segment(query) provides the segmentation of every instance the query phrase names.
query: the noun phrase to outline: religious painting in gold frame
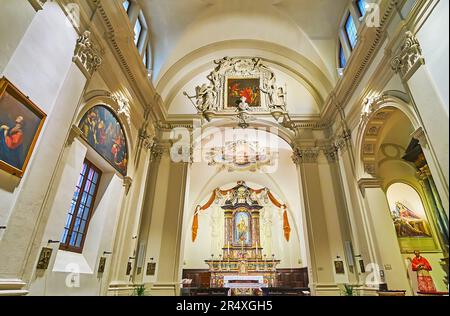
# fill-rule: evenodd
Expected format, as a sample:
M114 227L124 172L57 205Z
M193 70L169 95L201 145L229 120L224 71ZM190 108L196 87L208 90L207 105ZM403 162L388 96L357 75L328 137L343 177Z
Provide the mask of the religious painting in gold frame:
M233 243L235 247L248 246L252 246L252 226L251 215L249 211L245 208L240 208L234 212L233 217Z
M0 79L0 169L20 178L22 178L25 172L40 134L46 118L46 114L13 84L4 77Z
M36 268L38 270L44 270L48 269L53 250L52 248L44 247L41 251Z

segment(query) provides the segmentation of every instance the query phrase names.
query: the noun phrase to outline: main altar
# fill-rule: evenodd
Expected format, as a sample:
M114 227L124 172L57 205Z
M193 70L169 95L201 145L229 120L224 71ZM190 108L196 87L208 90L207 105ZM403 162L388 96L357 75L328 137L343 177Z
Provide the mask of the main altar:
M272 255L269 259L263 252L263 248L260 241L260 211L263 207L258 202L255 193L243 183L239 183L238 186L229 191L224 205L221 207L224 211L224 243L221 254L217 258L211 257L211 259L204 261L208 264L211 275L210 284L210 288L229 288L233 295L253 295L265 287L276 287L276 281L277 265L281 262Z

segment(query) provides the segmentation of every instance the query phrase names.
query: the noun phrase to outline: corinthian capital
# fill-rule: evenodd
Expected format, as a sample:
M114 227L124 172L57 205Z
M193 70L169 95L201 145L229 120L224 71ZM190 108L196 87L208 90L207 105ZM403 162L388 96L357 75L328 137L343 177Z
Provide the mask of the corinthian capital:
M78 39L76 45L74 53L73 61L81 70L87 78L90 78L94 73L100 66L102 62L102 58L99 49L95 46L91 40L91 34L89 31L85 31Z
M320 152L320 148L296 148L294 151L293 156L292 158L294 163L298 165L298 164L313 163L317 163L318 157Z
M419 42L415 35L411 31L406 32L406 37L397 55L393 59L391 63L392 69L401 76L402 80L408 81L421 65L425 64L424 58L422 54L422 50Z

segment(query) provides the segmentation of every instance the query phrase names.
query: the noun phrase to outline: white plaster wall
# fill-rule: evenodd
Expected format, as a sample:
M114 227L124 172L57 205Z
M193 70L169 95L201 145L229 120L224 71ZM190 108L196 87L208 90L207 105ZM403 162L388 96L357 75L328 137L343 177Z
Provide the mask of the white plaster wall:
M28 0L0 0L0 42L2 43L0 46L0 78L4 69L20 42L36 13Z
M449 55L449 1L441 0L434 9L424 25L417 34L420 43L424 54L427 67L433 80L432 84L435 86L441 97L448 118L449 112Z
M56 3L50 3L45 6L45 10L40 11L32 21L20 43L6 66L3 74L46 113L48 117L41 134L45 133L48 125L48 121L54 119L52 113L55 102L60 92L60 88L63 84L71 66L74 47L77 36L74 30L67 26L65 16ZM10 213L28 177L29 171L33 166L33 162L42 140L42 135L35 148L35 152L31 159L26 172L22 181L0 170L0 198L2 202L0 206L0 225L7 225ZM57 156L60 151L54 148L52 154ZM13 28L17 23L11 23L9 28ZM77 101L80 95L72 95ZM64 91L66 95L70 95L71 91ZM57 130L52 132L60 133L65 131ZM0 231L0 240L2 236Z
M81 254L58 250L58 245L54 246L53 258L48 270L44 272L37 271L30 286L30 295L103 295L107 284L106 277L111 267L110 258L103 253L112 251L115 229L123 195L123 188L122 181L106 163L98 162L99 158L89 149L88 157L92 162L97 160L97 164L103 172L99 186L94 209L87 233L85 245ZM68 154L68 158L60 179L63 184L58 187L58 191L47 226L46 232L42 242L44 247L46 239L59 240L62 233L67 215L67 211L88 149L76 139ZM97 274L99 260L103 255L107 258L105 274Z

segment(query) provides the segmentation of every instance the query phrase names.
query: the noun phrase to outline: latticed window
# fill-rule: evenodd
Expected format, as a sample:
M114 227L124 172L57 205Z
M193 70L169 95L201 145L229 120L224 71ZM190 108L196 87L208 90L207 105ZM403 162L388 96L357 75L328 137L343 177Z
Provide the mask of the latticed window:
M82 252L88 229L89 224L92 214L99 183L101 177L101 173L97 167L87 160L85 160L71 203L63 233L61 239L60 249L81 253Z

